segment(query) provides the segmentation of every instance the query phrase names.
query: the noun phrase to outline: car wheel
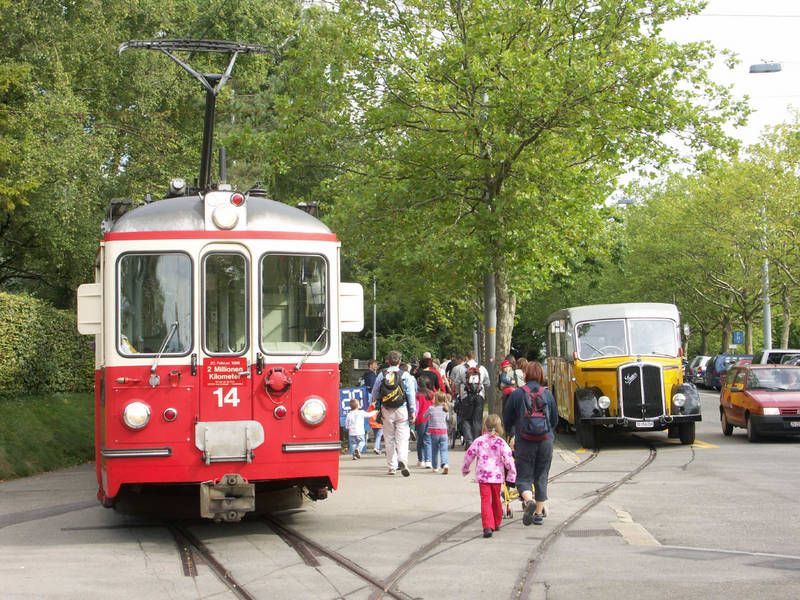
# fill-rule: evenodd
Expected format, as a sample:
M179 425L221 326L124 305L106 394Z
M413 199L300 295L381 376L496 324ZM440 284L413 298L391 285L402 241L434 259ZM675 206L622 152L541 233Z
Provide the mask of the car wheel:
M748 414L747 421L747 437L749 442L758 442L759 438L758 432L757 432L750 416Z
M681 423L679 426L679 435L681 443L685 445L693 444L695 440L695 423L694 421L686 423Z
M721 411L721 423L722 431L724 436L731 436L733 432L733 426L728 422L726 414L723 408Z

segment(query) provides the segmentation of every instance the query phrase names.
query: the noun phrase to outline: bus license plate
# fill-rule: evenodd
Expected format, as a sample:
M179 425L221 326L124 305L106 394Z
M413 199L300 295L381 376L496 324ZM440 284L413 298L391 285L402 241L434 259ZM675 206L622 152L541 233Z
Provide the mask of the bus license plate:
M654 425L652 421L639 421L635 423L636 428L653 428L653 424Z
M800 421L791 421L790 423L790 427L793 427L800 428Z

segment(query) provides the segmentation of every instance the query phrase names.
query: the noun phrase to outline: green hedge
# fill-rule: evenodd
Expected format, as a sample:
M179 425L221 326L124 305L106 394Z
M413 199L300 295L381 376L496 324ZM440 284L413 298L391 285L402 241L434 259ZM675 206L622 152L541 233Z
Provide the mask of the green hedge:
M93 336L83 336L77 333L75 314L71 311L57 310L45 302L29 296L0 293L0 395L7 398L17 396L24 391L40 394L51 392L84 392L92 389L94 380Z

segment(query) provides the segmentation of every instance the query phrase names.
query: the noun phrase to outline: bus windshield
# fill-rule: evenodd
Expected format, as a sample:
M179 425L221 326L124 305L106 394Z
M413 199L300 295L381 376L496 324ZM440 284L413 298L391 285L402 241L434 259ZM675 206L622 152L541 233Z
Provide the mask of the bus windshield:
M605 320L580 323L576 329L579 359L586 360L610 356L651 355L676 357L678 353L676 330L674 322L667 319L631 319L627 321L627 336L626 332L626 320Z

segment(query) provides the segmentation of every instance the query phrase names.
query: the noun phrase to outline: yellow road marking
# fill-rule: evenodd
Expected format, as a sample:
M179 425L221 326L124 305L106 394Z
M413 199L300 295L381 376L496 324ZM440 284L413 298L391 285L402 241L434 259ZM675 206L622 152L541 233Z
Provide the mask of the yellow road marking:
M719 447L719 446L706 442L697 439L693 444L689 445L694 448L703 449L714 449ZM628 449L604 449L604 452L642 452L647 449L642 448L632 448ZM677 440L668 439L660 440L658 441L661 443L679 447L685 446ZM582 454L587 452L591 452L591 450L581 447L574 451L577 454ZM664 450L668 450L666 447Z

